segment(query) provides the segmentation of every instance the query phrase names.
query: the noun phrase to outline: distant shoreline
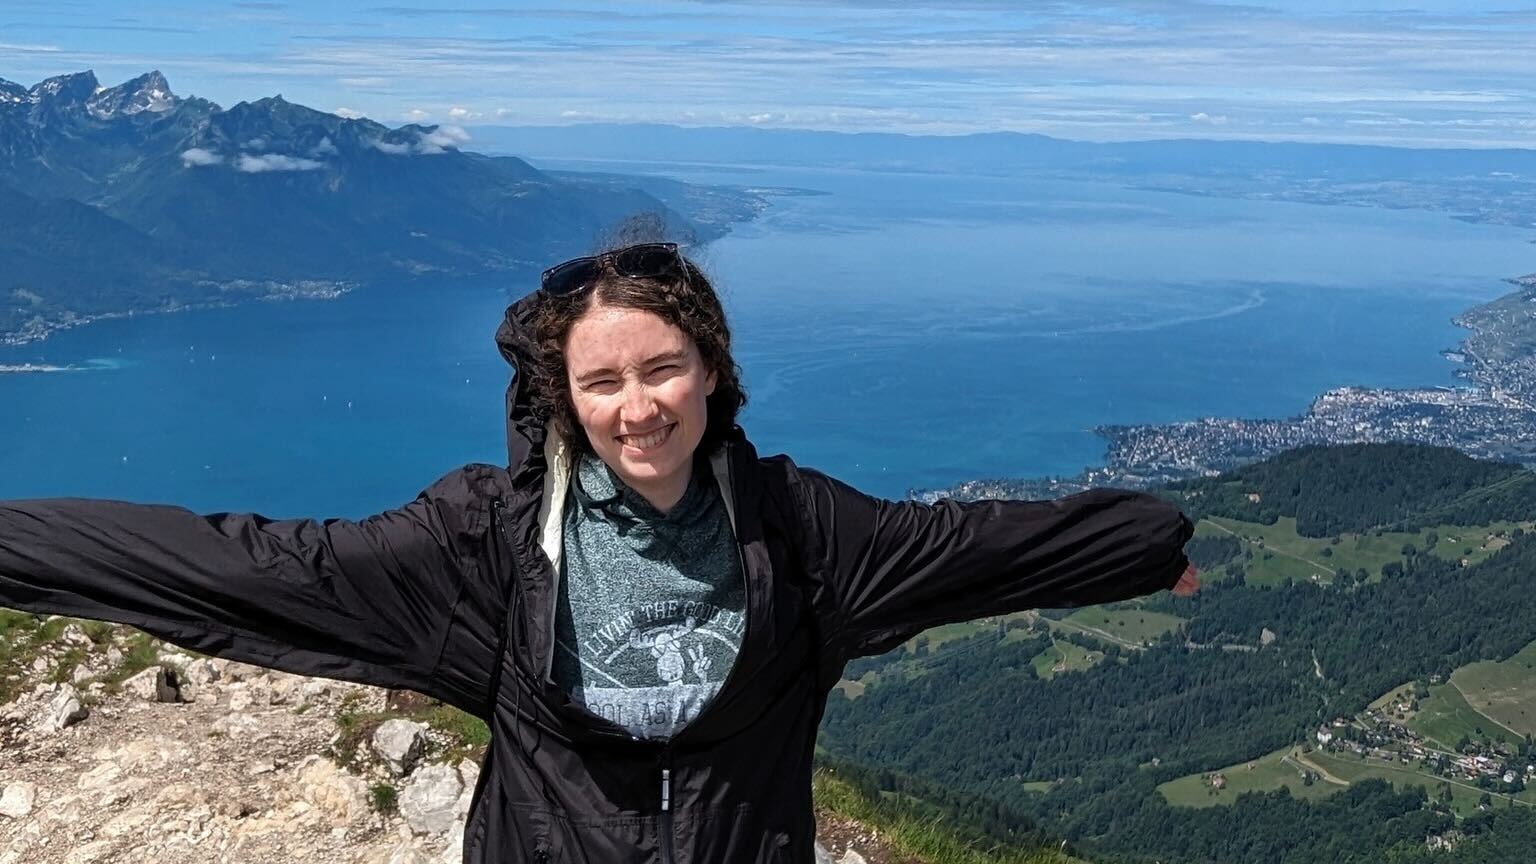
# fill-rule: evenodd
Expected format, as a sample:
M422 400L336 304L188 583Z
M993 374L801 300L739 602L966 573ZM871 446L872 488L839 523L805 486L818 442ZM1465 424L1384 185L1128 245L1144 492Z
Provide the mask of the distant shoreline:
M1404 388L1340 386L1315 396L1304 413L1286 418L1248 419L1214 416L1170 423L1097 425L1091 431L1108 442L1102 463L1069 476L975 479L940 488L908 488L907 498L931 503L945 496L963 501L990 498L1051 498L1105 486L1145 489L1188 478L1212 475L1304 445L1383 441L1405 441L1454 448L1478 458L1513 459L1529 465L1536 457L1536 449L1521 441L1536 441L1536 388L1526 382L1536 365L1536 352L1530 349L1536 318L1523 318L1518 311L1522 305L1536 304L1536 274L1506 279L1516 290L1470 308L1452 318L1450 323L1469 332L1454 349L1440 350L1442 358L1462 366L1453 373L1469 385Z
M20 329L0 333L0 346L14 347L43 341L57 333L105 320L233 307L250 301L271 302L293 300L330 300L339 298L358 287L359 283L333 280L302 280L291 282L237 280L219 285L220 290L253 292L239 297L183 303L155 308L122 310L88 314L81 314L66 310L57 317L50 319L39 316ZM21 364L17 366L0 366L0 374L45 371L79 371L70 367L34 368L38 364Z
M62 366L47 364L40 364L24 363L12 365L0 364L0 374L16 374L62 372L78 371L82 368L70 365Z

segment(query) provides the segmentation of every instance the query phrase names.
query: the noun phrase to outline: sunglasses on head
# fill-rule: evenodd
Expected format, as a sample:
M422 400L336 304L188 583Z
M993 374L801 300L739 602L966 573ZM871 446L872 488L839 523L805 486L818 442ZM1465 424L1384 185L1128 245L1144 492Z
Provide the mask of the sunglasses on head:
M684 263L677 243L641 243L593 256L586 256L566 261L543 271L541 278L541 290L548 296L567 296L576 294L589 287L606 265L625 278L653 278L684 270Z

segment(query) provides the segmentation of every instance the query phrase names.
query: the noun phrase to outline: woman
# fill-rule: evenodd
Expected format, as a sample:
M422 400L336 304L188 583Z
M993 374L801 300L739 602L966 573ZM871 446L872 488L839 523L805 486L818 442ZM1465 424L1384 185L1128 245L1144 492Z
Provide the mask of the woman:
M809 792L813 743L827 693L851 657L885 650L928 626L1031 608L1089 605L1199 584L1181 549L1193 529L1176 508L1146 494L1100 489L1053 502L897 503L873 498L783 456L759 457L734 419L744 400L720 302L705 276L670 244L642 244L567 262L545 272L541 289L509 307L496 341L515 372L507 392L508 466L470 465L448 474L406 506L359 522L268 519L101 501L47 500L0 503L0 606L126 622L193 650L297 673L417 690L486 719L493 731L465 834L465 862L810 862L815 829Z

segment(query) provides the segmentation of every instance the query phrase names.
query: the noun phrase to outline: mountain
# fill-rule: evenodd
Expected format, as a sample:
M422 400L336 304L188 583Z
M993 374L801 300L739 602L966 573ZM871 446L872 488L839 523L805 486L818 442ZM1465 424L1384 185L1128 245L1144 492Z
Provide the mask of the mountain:
M106 88L88 71L48 79L28 88L0 78L0 200L0 257L23 263L0 273L0 334L38 336L73 320L132 311L228 301L234 294L277 296L334 292L356 282L377 283L424 275L458 277L545 266L552 260L586 251L628 216L657 213L680 239L706 240L722 234L731 221L753 215L756 198L721 190L729 205L701 208L690 219L690 195L680 193L666 200L612 178L557 177L537 170L521 159L468 152L466 133L456 127L411 125L392 128L362 118L344 118L271 97L223 108L207 100L176 95L158 71Z
M1536 567L1536 474L1519 466L1475 461L1447 448L1375 444L1303 449L1215 478L1161 490L1200 522L1188 551L1205 569L1206 586L1189 599L1163 593L1137 602L1076 610L1041 610L931 630L887 655L854 660L827 706L819 744L831 765L848 765L878 780L879 794L917 797L1005 842L1024 832L1065 837L1090 860L1190 862L1419 860L1419 852L1455 845L1458 861L1483 861L1536 830L1536 690L1536 597L1529 584Z

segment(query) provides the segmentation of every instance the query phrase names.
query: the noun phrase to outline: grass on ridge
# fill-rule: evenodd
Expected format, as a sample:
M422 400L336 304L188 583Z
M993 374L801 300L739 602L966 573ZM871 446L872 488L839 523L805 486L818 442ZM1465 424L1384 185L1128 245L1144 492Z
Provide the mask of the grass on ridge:
M872 802L861 794L857 788L826 769L818 769L813 776L813 795L818 815L825 812L850 819L876 832L881 841L897 852L917 858L924 864L1086 864L1081 860L1051 849L1035 850L1011 849L968 840L937 818L918 815L912 808L895 803L895 799Z
M1479 661L1457 668L1450 679L1474 710L1520 734L1536 734L1536 642L1532 642L1505 661Z

